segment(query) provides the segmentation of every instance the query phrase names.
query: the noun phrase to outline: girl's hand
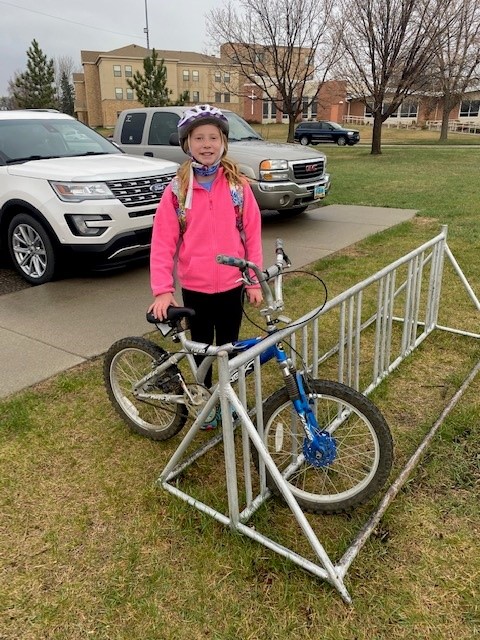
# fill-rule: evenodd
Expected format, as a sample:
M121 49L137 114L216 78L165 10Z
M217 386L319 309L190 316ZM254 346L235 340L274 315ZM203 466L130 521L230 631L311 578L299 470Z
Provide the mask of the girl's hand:
M154 301L149 307L148 311L153 313L154 316L160 320L166 320L167 316L167 310L169 306L179 306L177 302L176 302L172 293L164 293L156 296Z
M248 301L254 306L257 307L260 305L263 299L263 295L262 294L261 289L251 288L247 289L246 289Z

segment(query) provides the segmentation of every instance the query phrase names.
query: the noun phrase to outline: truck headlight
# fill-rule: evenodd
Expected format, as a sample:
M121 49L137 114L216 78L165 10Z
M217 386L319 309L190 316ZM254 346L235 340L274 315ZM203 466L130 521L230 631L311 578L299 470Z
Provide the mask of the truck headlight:
M80 202L86 200L113 199L115 197L105 182L66 182L50 181L50 184L60 200L67 202Z
M283 181L288 180L288 162L285 160L265 160L260 163L260 179L266 181Z

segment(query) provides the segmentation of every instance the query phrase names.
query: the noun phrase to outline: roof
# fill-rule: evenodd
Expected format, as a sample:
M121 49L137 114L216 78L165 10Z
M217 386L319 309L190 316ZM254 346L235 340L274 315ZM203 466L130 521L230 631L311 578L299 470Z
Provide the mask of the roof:
M152 51L139 45L131 44L130 45L109 51L99 51L81 50L81 62L88 64L95 64L99 58L136 58L143 59L151 55ZM190 51L162 50L155 49L159 59L180 61L178 62L197 63L195 64L218 62L219 59L213 56Z

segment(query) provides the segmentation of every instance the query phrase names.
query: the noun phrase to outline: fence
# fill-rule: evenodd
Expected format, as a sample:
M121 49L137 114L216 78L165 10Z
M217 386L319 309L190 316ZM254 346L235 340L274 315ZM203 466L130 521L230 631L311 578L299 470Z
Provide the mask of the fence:
M445 257L449 260L476 309L480 312L480 303L447 245L447 230L444 226L439 235L380 271L334 298L321 309L314 310L246 352L229 361L226 354L221 354L218 361L219 384L204 410L193 424L160 476L158 483L171 493L222 523L260 543L334 586L347 603L352 601L343 581L351 564L377 525L391 502L406 481L440 426L480 369L480 361L473 369L387 491L339 560L335 562L329 556L263 444L261 436L262 422L262 399L268 395L270 382L263 373L259 360L259 354L280 339L289 340L292 360L298 353L316 378L320 367L328 369L328 377L333 377L368 394L436 329L454 332L473 339L480 339L480 333L439 325L438 320ZM315 562L246 524L270 495L265 480L266 471L271 474L314 554ZM222 440L224 445L228 514L223 513L181 490L176 483L179 475ZM204 416L220 400L223 418L223 431L193 452L189 452ZM251 469L251 444L257 450L260 461L258 479ZM235 442L231 408L238 414L242 437ZM247 384L246 367L253 359L255 364L255 379ZM238 368L238 392L231 386L230 375Z

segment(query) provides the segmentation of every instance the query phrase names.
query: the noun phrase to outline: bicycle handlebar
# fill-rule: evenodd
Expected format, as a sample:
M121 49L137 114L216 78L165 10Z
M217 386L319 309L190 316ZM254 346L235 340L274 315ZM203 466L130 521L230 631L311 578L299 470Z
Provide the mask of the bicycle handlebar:
M254 263L244 259L222 254L218 255L216 259L218 263L239 268L243 272L243 277L247 284L259 284L268 306L265 312L278 311L283 308L282 289L281 276L285 267L292 266L289 260L283 249L283 241L277 237L276 242L276 264L269 267L263 271ZM276 278L275 287L275 301L270 288L267 281ZM252 270L256 277L256 282L245 273L248 269Z

